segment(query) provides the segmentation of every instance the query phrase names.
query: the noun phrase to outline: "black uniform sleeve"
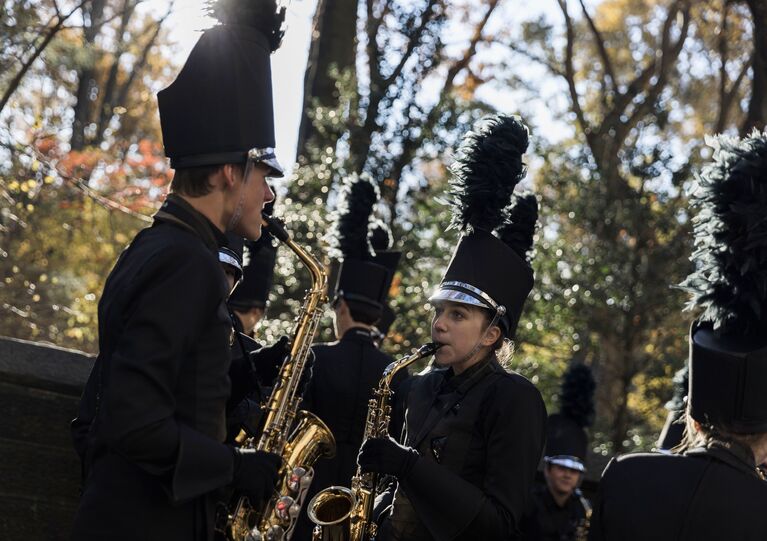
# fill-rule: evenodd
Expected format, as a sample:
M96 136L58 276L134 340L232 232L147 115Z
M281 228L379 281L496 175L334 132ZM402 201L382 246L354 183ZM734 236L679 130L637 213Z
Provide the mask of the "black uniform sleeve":
M168 250L148 261L137 278L141 284L128 308L123 330L105 367L108 389L104 394L102 431L110 448L151 474L164 478L173 501L184 501L225 485L231 480L233 472L233 458L230 450L220 442L194 430L175 417L175 386L187 352L216 311L226 310L217 294L218 270L198 254L176 254Z
M486 443L485 474L481 489L432 460L420 458L407 478L402 481L402 485L417 514L437 541L460 539L509 539L516 534L532 488L535 474L543 449L545 438L546 411L539 392L529 382L508 384L510 378L504 378L490 389L482 411L487 412L483 420L483 431Z
M609 472L611 467L616 462L614 457L608 464L603 473L600 482L598 492L592 508L592 515L590 519L589 532L588 537L589 541L602 541L607 538L604 529L602 518L604 514L603 504L606 500L606 492L609 482Z

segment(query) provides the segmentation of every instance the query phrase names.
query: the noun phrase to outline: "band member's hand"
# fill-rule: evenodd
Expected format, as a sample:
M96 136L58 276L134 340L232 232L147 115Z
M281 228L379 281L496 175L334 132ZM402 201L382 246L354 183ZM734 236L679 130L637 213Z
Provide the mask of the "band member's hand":
M267 386L271 386L279 373L280 368L284 359L289 351L289 340L287 336L282 336L277 342L269 346L263 347L249 354L250 360L259 382L263 385Z
M275 454L251 449L232 448L234 456L234 473L232 486L244 492L252 501L251 503L264 500L270 497L278 480L278 473L282 463L281 457Z
M360 450L357 460L363 472L372 472L392 475L400 479L406 478L419 456L415 449L397 443L392 437L367 439Z

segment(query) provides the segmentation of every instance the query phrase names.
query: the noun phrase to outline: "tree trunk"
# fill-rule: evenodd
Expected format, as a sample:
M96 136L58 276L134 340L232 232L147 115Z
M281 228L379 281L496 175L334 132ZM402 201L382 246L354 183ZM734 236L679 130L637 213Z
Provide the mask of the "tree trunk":
M96 78L95 60L88 60L78 74L78 84L72 126L72 133L70 143L71 150L80 151L86 146L86 129L93 119L98 96L98 86ZM95 49L95 40L102 26L106 0L93 0L90 4L86 4L83 8L84 19L83 36L83 46L88 49Z
M762 0L747 0L753 19L754 53L752 67L752 87L751 96L746 117L741 132L745 135L754 128L764 131L767 120L767 4Z
M315 15L308 61L305 73L303 110L297 142L297 156L306 156L308 143L314 138L313 144L323 145L322 141L316 141L317 134L312 127L312 122L308 115L315 99L321 106L334 107L338 102L338 96L335 87L335 81L331 74L331 68L335 67L340 72L355 68L356 48L357 0L319 0Z

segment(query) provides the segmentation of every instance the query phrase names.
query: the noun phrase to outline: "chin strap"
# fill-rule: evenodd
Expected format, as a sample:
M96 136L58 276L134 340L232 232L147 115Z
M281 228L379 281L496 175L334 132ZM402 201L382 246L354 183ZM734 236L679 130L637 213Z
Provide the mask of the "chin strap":
M239 222L242 216L242 211L245 198L245 185L253 167L254 160L248 159L243 176L237 204L227 227L227 231L232 231Z

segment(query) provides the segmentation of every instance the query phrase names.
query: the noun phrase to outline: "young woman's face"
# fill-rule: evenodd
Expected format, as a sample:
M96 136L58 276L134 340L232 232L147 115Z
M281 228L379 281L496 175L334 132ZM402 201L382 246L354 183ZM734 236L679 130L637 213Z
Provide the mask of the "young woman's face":
M435 311L432 322L432 341L443 345L435 354L435 361L441 366L453 366L457 364L465 364L473 359L478 355L483 356L486 352L485 348L480 348L469 360L467 357L483 337L487 322L482 310L471 306L450 301L438 301L434 303ZM489 341L488 336L482 341Z

